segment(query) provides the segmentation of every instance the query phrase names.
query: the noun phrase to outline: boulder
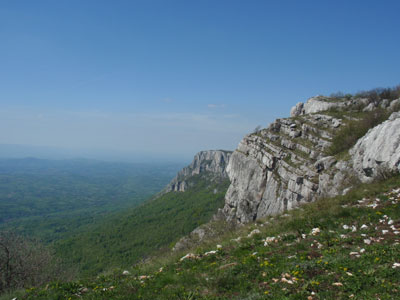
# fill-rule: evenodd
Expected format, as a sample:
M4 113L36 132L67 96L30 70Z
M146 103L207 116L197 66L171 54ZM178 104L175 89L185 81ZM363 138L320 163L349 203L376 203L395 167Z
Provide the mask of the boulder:
M356 144L350 151L354 169L357 173L362 181L367 182L371 181L378 176L382 175L381 172L399 171L400 155L400 112L394 112L387 121L369 130L367 134L359 140Z

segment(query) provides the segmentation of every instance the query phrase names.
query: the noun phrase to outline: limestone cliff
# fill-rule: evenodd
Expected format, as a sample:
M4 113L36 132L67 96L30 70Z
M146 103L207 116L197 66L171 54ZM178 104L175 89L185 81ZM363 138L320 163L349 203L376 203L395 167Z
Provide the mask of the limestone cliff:
M335 132L357 113L378 107L395 107L391 103L379 103L363 98L333 98L318 96L309 99L306 103L298 103L291 111L291 118L278 119L266 128L244 137L232 155L227 168L227 172L231 182L225 198L225 207L218 213L228 220L240 223L245 223L269 215L276 214L295 207L302 203L313 201L322 196L335 196L352 184L348 180L359 174L353 170L353 159L339 160L326 154ZM366 164L365 159L369 161L373 158L376 164L390 156L393 160L392 165L398 167L399 161L399 117L390 123L382 124L382 128L374 130L369 134L374 137L381 136L381 141L375 138L374 151L386 152L378 147L391 148L390 155L373 157L365 156L362 149L369 148L371 143L365 141L356 146L353 152L355 169L365 169ZM382 141L389 130L391 137L396 136L392 143ZM366 159L357 158L357 153Z
M387 121L373 128L362 138L358 142L350 151L352 157L354 170L357 172L359 178L364 182L369 182L375 177L381 175L380 172L391 172L400 171L400 112L393 112Z
M226 168L232 153L231 151L219 150L210 150L206 151L202 151L196 154L191 164L180 171L177 175L167 186L164 190L164 193L172 191L176 191L183 192L189 187L188 178L195 175L207 172L211 180L215 177L222 178L227 177Z

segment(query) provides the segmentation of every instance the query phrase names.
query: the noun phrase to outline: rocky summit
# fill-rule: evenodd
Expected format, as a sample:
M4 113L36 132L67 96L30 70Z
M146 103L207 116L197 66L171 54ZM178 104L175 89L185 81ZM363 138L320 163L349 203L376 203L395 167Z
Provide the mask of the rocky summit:
M225 207L218 212L227 220L239 223L246 223L270 215L277 214L324 196L333 196L346 192L355 180L362 181L372 180L385 171L398 170L400 161L400 114L392 111L398 110L400 99L392 100L355 97L330 97L318 96L309 99L306 103L299 103L291 109L291 117L276 120L266 128L245 136L231 157L226 171L231 182L225 198ZM349 152L351 157L342 158L329 153L333 138L347 124L367 117L361 114L379 110L391 115L389 119L366 133Z
M203 174L208 174L210 180L217 177L219 178L223 178L227 177L226 168L228 164L232 152L224 150L210 150L206 151L201 151L195 155L193 160L190 165L186 167L179 171L175 178L171 181L163 191L163 193L174 191L183 192L187 189L189 184L187 179L194 175Z

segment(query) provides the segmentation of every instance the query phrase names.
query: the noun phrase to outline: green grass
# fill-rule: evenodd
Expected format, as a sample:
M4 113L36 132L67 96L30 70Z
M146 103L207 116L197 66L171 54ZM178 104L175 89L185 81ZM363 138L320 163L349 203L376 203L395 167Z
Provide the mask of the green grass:
M343 124L339 130L335 134L332 140L332 145L325 151L329 155L341 155L341 153L346 152L353 146L357 143L356 142L368 132L368 130L376 126L386 120L389 116L391 112L381 109L377 109L371 112L367 112L359 113L357 119L350 120Z
M400 268L393 268L394 263L400 263L400 235L395 234L391 226L400 227L400 189L394 193L393 188L400 188L400 178L398 176L382 182L360 186L346 195L328 199L324 199L303 206L286 214L268 218L242 227L208 242L191 251L197 258L179 260L185 253L172 254L129 269L130 275L122 275L122 270L117 270L95 278L72 282L51 283L46 287L27 290L25 295L17 299L279 299L395 299L400 293ZM257 228L261 232L248 238L248 233ZM204 255L211 250L218 250L214 254ZM316 227L320 231L314 235L311 233ZM274 237L266 244L266 237ZM366 229L360 229L363 224L368 225ZM241 236L241 241L231 240ZM222 244L222 249L217 249L217 244ZM352 232L351 227L355 226L356 230ZM344 224L351 229L344 229Z

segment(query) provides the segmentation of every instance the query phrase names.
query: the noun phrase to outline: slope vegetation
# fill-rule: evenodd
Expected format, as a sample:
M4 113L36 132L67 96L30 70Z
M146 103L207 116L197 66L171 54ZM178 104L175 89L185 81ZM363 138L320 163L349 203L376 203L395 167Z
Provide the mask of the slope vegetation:
M126 271L116 270L112 273L100 276L95 279L66 283L53 283L44 288L28 290L20 299L285 299L395 299L400 293L400 176L374 184L361 185L344 196L319 200L314 203L306 204L285 214L260 220L255 223L242 226L239 230L224 235L192 251L178 254L167 259L136 266Z
M70 263L79 266L83 275L93 275L111 267L120 266L128 266L147 257L161 248L165 248L182 236L186 235L199 225L209 221L211 217L223 204L225 193L230 181L225 178L214 179L210 181L207 177L212 176L206 172L191 177L187 180L189 188L182 192L169 192L160 196L124 213L119 213L107 218L100 224L89 228L84 232L58 242L55 246L58 254Z

